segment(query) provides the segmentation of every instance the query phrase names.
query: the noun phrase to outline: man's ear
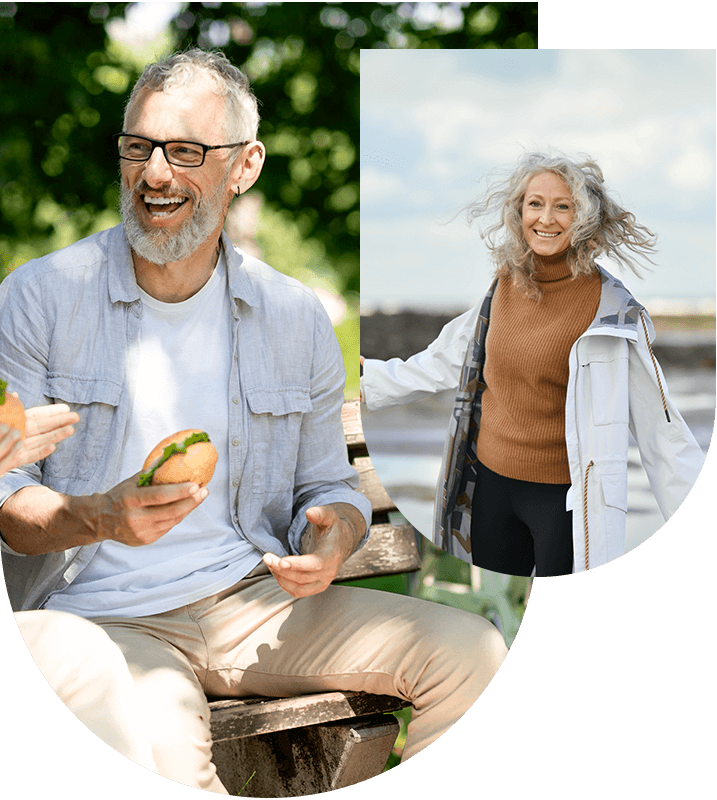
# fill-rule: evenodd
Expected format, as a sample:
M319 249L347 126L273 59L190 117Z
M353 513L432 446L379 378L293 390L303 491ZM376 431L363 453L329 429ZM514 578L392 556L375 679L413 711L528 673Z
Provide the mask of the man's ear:
M264 163L266 152L264 145L259 141L254 141L244 147L242 153L233 167L231 174L231 187L234 194L238 196L246 192L257 180L261 172Z

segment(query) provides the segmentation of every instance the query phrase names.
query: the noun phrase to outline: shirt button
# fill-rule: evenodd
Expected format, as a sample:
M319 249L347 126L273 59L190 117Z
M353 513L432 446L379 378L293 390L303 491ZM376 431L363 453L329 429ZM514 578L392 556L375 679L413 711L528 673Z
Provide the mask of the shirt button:
M239 444L239 440L238 438L234 438L232 441L232 445L234 446L238 446Z
M239 482L238 478L234 478L232 482L232 486L236 487L237 485L238 487Z
M239 404L240 400L239 396L235 396L232 398L232 402L235 404Z

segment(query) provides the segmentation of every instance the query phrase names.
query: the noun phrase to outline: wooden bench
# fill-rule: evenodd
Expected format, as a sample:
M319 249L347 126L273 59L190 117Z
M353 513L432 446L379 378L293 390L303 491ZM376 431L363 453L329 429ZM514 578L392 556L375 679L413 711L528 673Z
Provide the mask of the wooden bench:
M251 698L210 701L214 761L219 776L230 794L255 797L290 797L322 792L353 784L379 774L386 764L399 730L399 723L391 713L410 705L399 698L351 692L333 692L285 699ZM372 502L372 522L369 541L343 565L336 582L417 571L421 565L413 526L390 524L388 514L396 510L373 470L367 451L360 420L358 401L344 403L342 414L349 458L361 477L360 489Z

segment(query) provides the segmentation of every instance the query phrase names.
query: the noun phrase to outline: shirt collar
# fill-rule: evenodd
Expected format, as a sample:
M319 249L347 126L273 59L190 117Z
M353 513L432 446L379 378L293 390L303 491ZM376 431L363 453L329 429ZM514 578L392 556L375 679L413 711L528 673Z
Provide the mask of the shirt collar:
M221 242L226 259L229 290L232 298L236 301L243 301L251 306L258 306L259 302L255 288L249 274L250 256L234 246L224 230L221 235Z
M110 230L108 245L108 263L113 266L109 271L109 293L111 302L125 302L130 303L140 299L139 288L136 281L130 246L124 232L123 224L120 224Z
M123 302L130 303L140 300L140 292L136 279L130 246L121 223L109 232L108 251L108 262L114 266L109 272L109 292L111 302ZM221 240L226 260L230 293L234 300L242 300L252 307L259 304L255 289L247 271L249 256L234 246L226 233L222 231Z

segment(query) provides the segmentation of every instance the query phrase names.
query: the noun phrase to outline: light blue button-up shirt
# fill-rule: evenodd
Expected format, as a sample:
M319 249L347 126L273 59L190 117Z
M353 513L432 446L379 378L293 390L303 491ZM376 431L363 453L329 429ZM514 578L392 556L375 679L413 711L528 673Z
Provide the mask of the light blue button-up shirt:
M233 357L229 390L229 474L236 478L230 490L231 515L236 531L263 552L299 554L307 507L345 501L359 509L370 526L370 502L356 491L359 477L348 462L340 414L345 376L340 348L323 307L312 290L238 249L223 235L233 316L232 325ZM65 402L82 417L74 436L63 442L47 460L12 471L0 479L0 505L22 487L40 484L73 496L107 491L118 483L122 449L133 396L134 367L130 354L139 334L142 306L129 247L121 225L19 267L0 284L0 374L27 407L53 402ZM19 556L3 542L3 562L12 608L40 608L50 594L63 589L80 573L100 545L94 544L42 556Z

